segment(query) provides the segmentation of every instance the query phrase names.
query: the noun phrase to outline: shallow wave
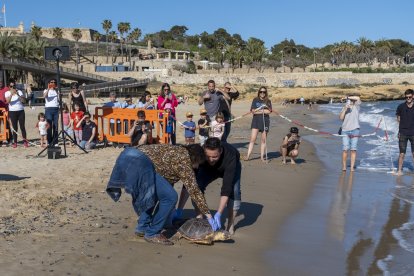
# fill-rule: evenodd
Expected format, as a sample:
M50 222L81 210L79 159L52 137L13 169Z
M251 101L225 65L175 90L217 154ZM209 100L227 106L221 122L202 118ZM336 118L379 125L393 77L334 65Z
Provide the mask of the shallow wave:
M382 271L384 276L388 276L391 275L389 271L390 264L392 263L393 257L392 255L388 255L386 258L378 260L377 263L377 267Z
M399 245L404 249L412 253L414 253L414 222L408 222L404 224L403 225L403 226L397 229L393 229L392 233L393 237L397 240Z

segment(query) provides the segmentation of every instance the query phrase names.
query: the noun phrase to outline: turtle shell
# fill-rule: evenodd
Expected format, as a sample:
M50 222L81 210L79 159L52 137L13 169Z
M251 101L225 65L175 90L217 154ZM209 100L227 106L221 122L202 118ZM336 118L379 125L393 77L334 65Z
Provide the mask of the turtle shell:
M192 218L184 223L178 230L178 232L186 238L190 240L202 240L207 238L213 234L214 232L208 221L209 220L197 218Z

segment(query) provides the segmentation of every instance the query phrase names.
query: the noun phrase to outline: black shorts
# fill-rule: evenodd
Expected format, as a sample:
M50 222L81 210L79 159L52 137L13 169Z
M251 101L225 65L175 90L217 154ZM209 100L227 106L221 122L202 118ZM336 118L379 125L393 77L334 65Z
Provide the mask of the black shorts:
M255 114L257 115L253 115L251 126L252 129L258 129L260 133L261 132L265 131L268 132L269 130L270 121L269 116L264 116L264 121L263 119L263 115L259 115Z
M399 147L400 153L406 153L407 146L407 142L410 141L411 145L411 150L414 154L414 136L408 135L399 134Z

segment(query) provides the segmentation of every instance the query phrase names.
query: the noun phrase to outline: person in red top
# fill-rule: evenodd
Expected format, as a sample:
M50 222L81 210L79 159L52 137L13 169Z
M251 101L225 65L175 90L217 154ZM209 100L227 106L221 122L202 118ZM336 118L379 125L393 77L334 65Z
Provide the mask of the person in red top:
M74 133L76 142L79 145L82 140L82 127L77 127L79 121L83 118L84 112L82 111L80 111L80 107L79 104L75 103L74 105L74 109L75 109L71 114L70 116L71 120L71 124L70 124L73 128Z
M163 83L160 93L157 100L157 109L160 110L164 110L167 103L171 105L170 111L171 109L171 115L175 118L176 114L175 109L178 105L178 101L174 93L172 93L170 86L168 83ZM171 142L174 146L176 143L176 136L174 132L171 136ZM174 120L174 129L176 129L176 121Z

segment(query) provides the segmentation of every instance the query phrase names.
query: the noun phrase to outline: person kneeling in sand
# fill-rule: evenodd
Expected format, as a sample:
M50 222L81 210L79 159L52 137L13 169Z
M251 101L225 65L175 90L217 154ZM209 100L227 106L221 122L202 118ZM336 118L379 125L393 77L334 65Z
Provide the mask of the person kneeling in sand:
M280 151L282 154L283 161L282 159L283 164L286 164L286 158L288 155L291 159L291 164L296 164L295 159L298 156L299 152L299 147L301 140L300 141L300 136L298 134L299 131L297 127L291 127L290 129L290 133L285 136L283 140L282 144L280 147Z

